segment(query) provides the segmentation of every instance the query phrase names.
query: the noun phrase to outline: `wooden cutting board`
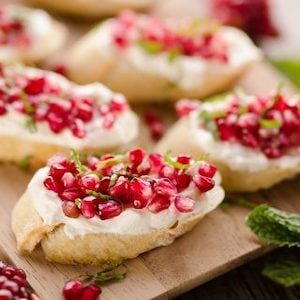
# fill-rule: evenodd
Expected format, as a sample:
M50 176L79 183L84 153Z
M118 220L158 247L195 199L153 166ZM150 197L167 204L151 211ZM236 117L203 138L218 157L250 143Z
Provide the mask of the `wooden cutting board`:
M202 222L191 232L180 238L173 245L154 250L126 263L128 270L128 276L124 281L104 286L101 300L165 299L174 297L271 250L271 248L262 246L243 223L249 210L241 207L230 207L228 208L219 208L204 218ZM29 282L40 297L45 300L61 300L61 290L65 281L88 273L92 274L97 271L98 267L70 266L48 263L39 248L32 256L22 256L17 253L15 240L10 227L10 216L13 206L25 189L32 175L12 166L0 165L0 248L0 257L4 256L8 260L24 269L28 274ZM300 178L285 182L270 190L245 196L257 202L267 202L274 206L290 211L300 212L300 203L298 196L300 189ZM246 91L255 93L260 92L267 92L283 80L267 63L259 63L250 70L242 80L240 84ZM143 126L140 144L151 146L146 130ZM80 31L84 31L85 27L72 23L72 38L78 35ZM158 107L168 120L175 118L169 111L169 107ZM286 92L291 92L291 87L287 84ZM139 113L142 108L138 108Z

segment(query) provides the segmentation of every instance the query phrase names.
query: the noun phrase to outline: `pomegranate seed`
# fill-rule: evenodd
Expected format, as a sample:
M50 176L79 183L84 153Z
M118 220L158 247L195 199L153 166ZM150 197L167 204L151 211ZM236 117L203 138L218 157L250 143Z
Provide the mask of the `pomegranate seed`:
M97 175L95 174L90 174L83 176L81 179L81 184L83 188L91 190L95 190L98 189L98 188L100 181Z
M59 194L60 193L63 191L63 187L61 183L54 180L53 177L49 176L44 180L44 183L43 181L45 187L49 190Z
M98 299L98 298L101 293L101 288L93 284L91 284L85 287L84 288L82 292L81 297L80 299L85 300L94 300Z
M65 189L61 194L60 192L59 197L62 199L60 200L69 201L74 201L82 196L82 193L80 189L78 188L68 188L70 189Z
M152 169L158 170L162 168L164 164L164 160L162 155L160 154L155 153L151 153L150 155L149 153L149 159Z
M130 191L133 201L133 206L137 209L141 209L147 206L148 203L152 197L152 188L150 183L143 180L139 178L136 178L130 181Z
M73 188L77 186L77 181L73 174L71 172L67 172L62 176L61 181L64 187L64 188L68 189L66 188Z
M2 288L3 289L4 289L11 291L14 295L14 293L18 292L19 288L18 284L15 282L11 280L7 280L7 281L3 283Z
M111 181L110 177L105 177L101 179L99 183L98 190L100 193L104 194L108 194L109 188Z
M195 201L189 197L180 195L177 195L175 199L175 206L178 210L179 211L185 213L193 211L195 206Z
M80 215L80 210L74 202L70 201L64 201L62 205L62 208L64 213L67 217L74 218L78 218Z
M53 71L57 73L66 77L67 77L68 73L68 71L66 65L62 64L57 64L59 65L54 66Z
M10 291L5 289L1 289L0 292L0 300L13 300L13 293Z
M114 198L116 199L121 198L127 194L128 194L129 190L129 186L128 181L125 177L121 176L122 177L119 177L115 185L110 188L110 195Z
M129 161L134 165L139 165L143 160L145 156L145 154L144 150L143 150L139 148L134 150L133 150L129 152Z
M133 173L136 173L140 175L145 175L149 174L149 173L151 169L151 164L148 158L148 157L145 156L145 157L141 163L138 166L134 165L133 164L132 169Z
M88 157L87 162L87 164L88 168L92 170L93 171L95 171L97 168L97 164L99 163L99 159L95 157Z
M107 114L106 114L103 120L103 127L106 129L111 129L113 126L115 122L116 117L115 116L113 113L109 113Z
M0 116L4 115L7 111L7 110L3 101L0 101Z
M88 219L93 218L96 214L97 213L96 208L96 198L92 196L88 196L84 198L81 203L81 212L84 217Z
M155 141L161 139L164 134L166 129L165 128L164 124L160 121L156 121L158 122L154 122L150 124L149 125L150 132L151 138Z
M176 187L169 179L165 178L164 179L160 179L155 183L153 187L156 193L163 196L170 197L174 196L177 192L177 188Z
M250 131L256 131L259 127L259 120L257 115L253 113L245 113L239 117L238 124L241 128L246 129Z
M148 206L148 208L151 212L156 213L158 213L164 210L168 209L171 203L169 198L162 195L155 195Z
M35 78L29 79L26 86L24 90L26 94L33 95L37 95L43 93L46 83L46 79L43 77L39 77L41 78Z
M71 280L67 282L66 283L63 288L63 295L65 300L80 300L82 295L83 289L83 285L81 281L77 280Z
M185 189L190 185L192 178L193 177L189 174L185 173L178 173L176 176L176 185L178 190L181 191Z
M121 94L115 94L110 103L111 110L115 112L123 112L127 107L128 106L126 98Z
M119 215L122 211L121 205L117 202L112 200L108 200L98 205L99 212L99 216L101 220L103 220L110 219Z
M267 147L269 148L265 148L264 151L265 155L269 158L273 159L277 158L281 156L281 153L279 149L272 147Z
M199 190L200 192L204 193L212 189L215 185L215 183L213 179L205 176L199 175L198 174L193 177L193 180L195 184Z
M217 168L214 166L206 162L203 162L199 168L198 171L199 174L206 177L213 178L215 175L217 171Z
M85 126L82 120L80 119L75 119L71 125L70 124L70 128L74 136L78 138L84 138L86 135L86 131Z
M63 154L57 154L53 156L47 161L47 166L51 166L55 164L61 164L63 165L67 160L66 156Z
M181 99L183 100L178 101L175 105L176 114L180 117L186 116L190 114L193 111L198 109L199 107L199 103L196 101L194 101L186 99Z
M191 157L189 156L183 155L179 155L177 158L177 162L178 162L185 165L189 165L191 161Z
M63 118L53 113L49 113L48 115L47 113L47 119L50 129L55 133L59 133L64 129L66 128L66 124L63 119Z
M175 174L175 170L172 166L168 165L164 165L159 171L159 176L163 178L174 179Z

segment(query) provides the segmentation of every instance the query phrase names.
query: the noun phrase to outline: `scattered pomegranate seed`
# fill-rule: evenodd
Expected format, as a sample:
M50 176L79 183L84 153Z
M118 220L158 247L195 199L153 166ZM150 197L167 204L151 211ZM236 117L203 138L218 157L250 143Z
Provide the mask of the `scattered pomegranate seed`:
M141 209L146 207L152 197L153 193L152 188L150 183L139 178L134 178L130 183L130 191L132 196L133 202L133 207L138 208L136 209Z
M204 193L212 189L215 185L215 184L214 180L208 177L199 175L198 174L193 177L193 180L195 184L199 190L200 192Z
M148 208L151 212L156 213L158 213L164 210L168 209L171 203L170 199L168 197L160 195L155 195L148 206Z
M145 154L144 150L143 150L139 148L134 150L133 150L129 152L129 158L130 162L134 165L139 165L143 160L145 156Z
M91 284L83 288L82 294L81 297L82 300L94 300L98 299L98 298L101 293L101 288L93 284Z
M77 280L69 280L65 285L63 289L63 295L65 300L81 300L81 298L83 290L83 285L81 281Z
M98 200L94 197L92 196L88 196L84 198L83 198L80 209L83 216L88 219L92 218L96 215L97 211L96 206L97 205L96 200Z
M208 178L213 178L215 175L217 171L217 168L214 166L208 163L204 162L205 163L202 163L198 170L198 173L203 176L210 177Z
M100 183L99 177L95 174L87 174L81 178L81 184L83 188L91 190L97 190Z
M121 205L117 202L112 200L108 200L98 205L99 211L99 216L101 220L103 220L110 219L119 215L122 211Z
M183 117L190 114L193 111L197 110L199 107L199 103L198 101L194 101L186 99L183 99L179 101L175 104L175 106L176 113L179 117Z
M185 213L193 211L193 210L195 206L195 200L194 200L189 197L184 196L180 195L175 198L175 205L178 210L179 211Z

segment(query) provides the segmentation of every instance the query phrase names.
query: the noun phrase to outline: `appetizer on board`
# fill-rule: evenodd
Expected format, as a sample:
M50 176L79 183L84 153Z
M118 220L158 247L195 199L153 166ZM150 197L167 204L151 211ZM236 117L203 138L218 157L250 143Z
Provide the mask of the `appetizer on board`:
M46 9L49 9L59 13L76 17L89 18L95 19L96 18L115 15L124 9L130 9L138 11L143 11L149 9L157 0L97 0L90 0L86 1L80 0L62 0L58 1L48 0L27 0L33 4L38 5Z
M109 150L116 150L134 140L138 134L138 118L131 110L124 96L115 93L98 83L81 86L75 84L58 74L33 68L14 66L2 66L0 72L0 91L1 95L0 102L0 160L18 163L27 159L31 167L38 167L44 165L48 158L58 152L67 153L72 148L85 152L103 152Z
M232 94L228 96L220 96L219 101L208 102L201 105L186 100L177 104L177 108L182 117L169 131L157 146L156 150L162 152L170 149L177 153L189 154L195 157L208 153L208 159L218 167L222 175L224 190L245 192L268 188L283 180L294 176L300 172L300 121L299 97L286 97L280 92L263 95Z
M37 63L44 59L61 48L64 43L67 31L64 25L56 21L48 14L44 11L37 9L30 8L19 5L9 4L0 4L0 62L4 62L9 63L13 62L30 63Z
M221 178L215 167L204 161L196 161L187 156L170 157L154 153L147 153L138 147L125 154L108 154L98 157L88 157L86 163L79 159L79 154L73 151L71 160L59 155L49 159L47 166L39 170L33 177L26 191L14 208L12 219L12 227L16 238L19 251L31 252L40 242L47 260L69 264L108 264L125 259L133 258L146 251L172 243L174 239L192 229L202 217L217 207L224 198L224 191L220 185Z
M138 15L129 11L124 11L115 18L105 21L91 31L74 45L70 50L66 62L70 78L76 82L85 83L96 81L102 82L112 89L122 93L132 102L176 100L182 97L200 98L227 88L234 84L249 66L260 59L261 53L247 36L247 35L238 29L230 27L222 26L213 21L205 20L191 20L163 22L155 17L144 15Z

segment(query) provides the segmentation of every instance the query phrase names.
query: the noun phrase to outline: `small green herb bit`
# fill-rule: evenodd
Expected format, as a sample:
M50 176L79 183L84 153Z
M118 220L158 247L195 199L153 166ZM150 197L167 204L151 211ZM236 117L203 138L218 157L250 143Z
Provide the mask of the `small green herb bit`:
M171 166L177 169L183 170L188 168L189 166L190 165L179 163L181 162L174 161L169 155L165 155L164 157L164 161L170 165Z
M262 274L273 281L282 285L286 287L291 287L300 284L300 262L299 262L285 261L287 262L276 263L268 265L263 269Z
M78 171L78 172L82 173L86 171L87 169L87 167L83 165L80 159L80 155L79 152L74 149L72 149L71 152L71 157L74 162L76 167Z
M23 170L28 170L30 165L30 160L32 156L31 155L27 155L23 157L18 163L18 167Z
M34 118L34 116L35 108L31 105L27 95L26 94L22 89L20 92L20 97L24 106L24 108L28 118L27 119L25 125L28 130L32 133L36 132L37 130L36 122Z
M138 43L141 48L146 52L153 55L158 53L161 52L162 48L162 46L161 44L157 42L147 41L142 40Z
M260 122L261 127L264 128L268 128L266 129L271 128L280 128L281 126L281 122L277 120L265 119L261 119Z
M293 247L293 246L300 247L300 214L289 213L270 207L265 204L263 204L256 207L249 215L246 221L247 226L257 235L259 239L260 239L267 244L272 244L280 246L284 246Z

